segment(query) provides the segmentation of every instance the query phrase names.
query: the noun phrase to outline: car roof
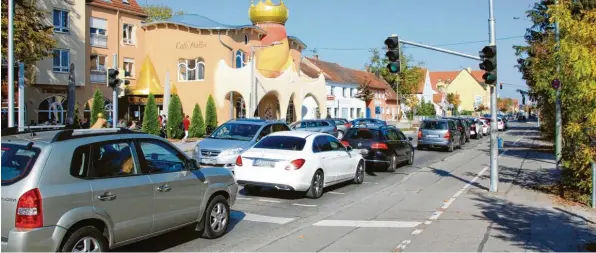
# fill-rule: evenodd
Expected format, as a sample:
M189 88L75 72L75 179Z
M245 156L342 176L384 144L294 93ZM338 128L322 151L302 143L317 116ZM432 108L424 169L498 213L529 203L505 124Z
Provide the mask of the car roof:
M17 132L18 131L8 132L2 136L2 142L5 143L26 144L30 142L34 142L38 145L49 144L76 139L80 140L85 138L89 138L102 136L104 138L108 136L122 136L126 135L126 138L138 137L143 138L151 137L152 138L156 136L141 132L134 131L123 128L103 128L99 129L64 129L58 130L40 131L28 130Z
M275 132L267 136L280 136L291 137L306 138L312 135L323 135L323 133L311 132L305 131L301 131L298 130L294 131L283 131Z
M249 124L258 125L263 125L273 123L284 123L285 125L285 122L277 120L267 120L263 119L245 118L241 118L239 119L233 119L226 122L227 123Z

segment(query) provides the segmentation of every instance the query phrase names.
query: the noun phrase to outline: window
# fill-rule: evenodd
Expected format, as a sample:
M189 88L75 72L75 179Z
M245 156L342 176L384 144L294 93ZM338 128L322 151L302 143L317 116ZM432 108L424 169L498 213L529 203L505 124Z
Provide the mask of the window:
M245 34L244 37L244 43L247 44L249 43L249 38L247 34Z
M86 176L89 178L104 178L135 175L142 174L136 165L132 155L131 144L128 142L110 142L108 143L100 143L92 145L89 157L89 171ZM79 151L81 152L75 152L71 167L71 174L85 176L85 159L86 154L84 150ZM77 168L79 169L77 174Z
M261 131L258 137L258 141L259 140L268 135L271 134L272 130L270 124L269 126L265 126Z
M3 143L1 150L1 182L3 186L14 183L27 176L34 165L41 151L39 148L28 148L24 145L6 144Z
M346 139L357 140L377 140L379 136L379 132L378 130L360 129L354 128L350 128L352 129L349 129L345 136Z
M398 136L399 140L407 140L406 136L400 131L396 131Z
M385 135L387 140L394 141L399 140L399 139L398 135L396 131L392 129L388 130L387 130Z
M333 149L326 136L317 136L313 142L313 152L315 153L320 152L333 151Z
M134 45L135 43L135 26L131 24L125 24L127 23L123 24L123 43L129 45Z
M290 130L287 125L283 124L274 124L273 127L273 132L290 131Z
M246 65L245 60L246 62L246 55L242 50L238 50L236 53L236 55L235 64L236 68L241 68Z
M348 97L348 89L347 88L343 88L343 97Z
M185 167L186 158L182 155L177 152L171 147L164 143L156 141L141 141L140 146L144 159L146 168L147 168L149 173L153 174L158 173L166 173L183 171Z
M345 151L345 147L342 143L337 140L337 138L330 136L325 136L333 151Z
M65 49L54 49L53 52L53 71L56 72L68 73L69 71L69 65L70 61L69 56L69 50Z
M257 133L261 127L261 125L249 124L225 123L215 130L208 138L211 139L221 139L234 140L247 141L252 140Z
M354 113L354 108L350 108L350 118L355 118Z
M333 86L331 86L330 93L333 97L335 94L334 89L335 91L335 87Z
M269 149L284 150L295 151L299 151L303 150L306 141L302 138L297 137L279 136L268 136L264 138L258 143L253 148Z
M93 53L90 57L90 68L93 72L93 70L97 71L101 71L105 72L107 68L106 69L107 57L106 55L93 55Z
M69 33L69 12L64 10L62 10L54 9L53 14L53 23L54 29L52 29L56 32Z
M131 78L134 77L135 70L134 65L135 64L134 59L128 58L124 58L124 62L123 66L125 73L125 77Z
M205 66L202 58L199 58L190 60L182 59L178 61L178 68L179 72L178 81L199 81L204 80L205 76Z
M90 44L91 46L100 47L107 47L107 20L93 17L91 17L90 20Z

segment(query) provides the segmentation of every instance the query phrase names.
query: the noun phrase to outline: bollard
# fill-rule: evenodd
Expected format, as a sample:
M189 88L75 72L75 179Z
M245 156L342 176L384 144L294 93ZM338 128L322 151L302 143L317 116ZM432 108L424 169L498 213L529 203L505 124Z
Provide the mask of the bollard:
M503 149L503 139L500 137L497 138L498 142L498 147L499 149Z

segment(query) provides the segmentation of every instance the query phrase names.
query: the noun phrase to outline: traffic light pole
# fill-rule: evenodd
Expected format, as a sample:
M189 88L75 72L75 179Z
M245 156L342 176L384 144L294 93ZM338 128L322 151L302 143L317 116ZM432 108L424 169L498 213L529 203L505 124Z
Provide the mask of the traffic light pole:
M490 192L497 192L499 179L498 174L498 156L497 137L498 133L497 114L497 92L496 85L490 85L491 105L491 121L490 128L491 132L490 139L491 137L490 148ZM495 26L495 22L493 4L493 0L489 0L489 38L490 40L489 45L493 46L496 45Z
M114 85L113 88L113 92L112 111L112 127L116 127L116 126L118 119L118 85ZM117 70L118 68L118 54L114 54L113 57L113 68Z
M556 90L556 96L555 107L556 111L555 120L555 147L556 165L558 169L561 160L562 140L562 133L561 129L562 125L561 108L561 85ZM559 25L558 21L555 20L555 30L556 50L559 50L560 46L560 42ZM556 68L557 76L560 72L560 60L557 56L557 63ZM558 0L555 0L555 5L558 5Z

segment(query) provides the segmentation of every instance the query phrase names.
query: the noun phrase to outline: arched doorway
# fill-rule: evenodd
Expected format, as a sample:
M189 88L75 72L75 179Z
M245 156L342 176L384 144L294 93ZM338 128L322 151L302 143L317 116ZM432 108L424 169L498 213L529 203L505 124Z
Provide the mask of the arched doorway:
M240 118L246 118L246 104L243 97L238 97L240 98L235 99L234 105L235 109L235 116L237 119Z
M280 115L280 107L278 97L276 92L269 92L262 98L258 105L257 110L255 110L255 117L259 117L262 119L270 120L279 119Z
M304 99L302 105L301 111L302 115L302 119L319 119L321 114L320 113L319 109L318 102L315 97L311 94L307 94Z
M66 110L64 109L67 105L67 99L65 96L58 95L52 96L47 98L41 102L38 108L38 124L64 124L66 115Z
M289 124L290 124L296 121L296 113L294 103L294 95L293 93L290 97L286 114L286 123Z
M224 110L226 111L226 115L229 115L230 119L235 119L246 118L248 117L246 103L244 98L239 92L233 91L231 91L226 94L225 99L226 101L224 105Z

